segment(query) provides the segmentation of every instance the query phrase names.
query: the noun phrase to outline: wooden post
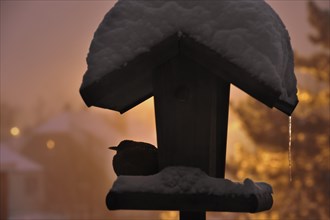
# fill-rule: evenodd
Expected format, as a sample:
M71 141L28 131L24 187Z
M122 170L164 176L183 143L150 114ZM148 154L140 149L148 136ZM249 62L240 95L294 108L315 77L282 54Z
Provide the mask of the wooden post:
M154 77L154 93L157 135L159 154L159 165L160 169L170 166L185 166L198 167L211 176L220 178L224 178L225 168L228 114L230 84L210 73L201 66L182 55L178 55L178 58L173 59L156 70ZM202 211L198 212L194 211L180 211L180 220L205 220L206 212Z
M206 218L206 212L190 211L180 211L180 220L205 220Z

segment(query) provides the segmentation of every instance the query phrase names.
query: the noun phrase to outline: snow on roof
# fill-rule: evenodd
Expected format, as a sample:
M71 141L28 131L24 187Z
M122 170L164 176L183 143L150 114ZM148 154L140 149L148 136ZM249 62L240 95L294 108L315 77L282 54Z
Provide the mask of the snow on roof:
M230 61L249 72L252 78L265 84L281 92L280 99L294 105L296 101L296 79L294 73L293 54L288 33L280 18L267 3L262 0L246 1L204 1L200 0L192 1L173 0L163 1L135 1L119 0L116 4L106 15L95 33L87 59L88 68L83 80L82 88L100 80L103 76L120 67L141 53L146 52L153 46L174 33L185 33L197 41L214 50Z
M87 134L93 136L99 140L107 142L116 137L120 137L117 131L109 126L100 116L90 112L82 110L77 112L71 111L62 112L35 129L34 133L45 134L62 133L71 134L79 140L84 142Z
M230 195L234 194L248 196L252 194L256 195L273 193L272 188L269 184L262 182L255 183L250 179L245 179L243 183L236 183L227 179L215 178L209 176L198 168L188 167L167 167L157 174L148 176L119 176L112 187L111 191L120 193L125 192L145 192L163 194L197 194Z
M42 167L38 164L23 156L13 150L10 149L6 144L2 143L0 145L0 170L3 171L41 171Z

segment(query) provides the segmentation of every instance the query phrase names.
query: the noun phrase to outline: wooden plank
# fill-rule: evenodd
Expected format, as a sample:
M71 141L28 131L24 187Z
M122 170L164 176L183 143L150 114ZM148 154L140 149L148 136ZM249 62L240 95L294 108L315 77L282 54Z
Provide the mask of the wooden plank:
M154 84L155 107L160 168L171 166L188 166L199 167L211 176L218 177L224 177L225 169L227 128L228 120L229 92L230 84L211 74L205 69L181 54L156 70ZM205 211L193 212L180 210L180 220L194 219L199 220L204 220L206 215Z
M206 213L205 211L200 212L196 211L180 211L180 220L205 220L206 218Z
M154 81L154 93L157 135L160 168L171 166L188 166L197 167L214 177L224 177L226 145L227 131L229 96L229 84L217 77L211 74L201 66L183 56L178 56L156 70Z
M212 91L210 95L212 96L211 120L210 133L209 159L209 170L208 174L213 177L221 178L225 178L226 157L227 139L228 118L229 110L230 87L230 83L223 81L220 77L215 77L215 87L211 87L216 91Z
M195 194L176 194L178 195L149 193L133 192L118 193L110 191L107 196L106 203L109 210L177 210L198 212L211 211L240 212L248 212L253 213L268 210L272 207L273 201L271 194L261 196L253 195L248 196L238 195L225 195L221 196L217 195Z

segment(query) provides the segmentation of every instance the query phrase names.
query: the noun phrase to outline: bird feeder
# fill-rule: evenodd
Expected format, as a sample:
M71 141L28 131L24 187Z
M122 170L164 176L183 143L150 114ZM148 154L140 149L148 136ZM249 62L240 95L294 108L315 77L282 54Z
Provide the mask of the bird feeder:
M292 113L298 102L296 94L296 81L293 70L293 55L287 31L276 13L263 1L131 1L119 1L109 12L101 23L94 36L87 59L88 65L80 91L82 97L87 105L110 109L124 113L152 96L154 100L159 158L159 167L164 170L169 167L191 167L198 168L210 177L223 179L225 175L227 133L230 84L234 85L269 107L274 107L288 115ZM120 191L110 190L106 200L109 210L127 209L138 210L179 210L181 219L205 219L205 211L256 212L270 209L272 205L272 196L269 190L262 196L253 193L248 196L237 194L187 193L175 194L151 191ZM138 179L147 184L149 176ZM119 176L116 185L122 184Z

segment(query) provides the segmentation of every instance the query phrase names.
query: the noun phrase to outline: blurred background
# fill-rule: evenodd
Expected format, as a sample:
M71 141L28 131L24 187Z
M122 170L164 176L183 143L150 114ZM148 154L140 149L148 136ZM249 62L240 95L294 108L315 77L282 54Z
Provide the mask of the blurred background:
M126 139L148 142L156 145L156 136L153 103L152 98L122 115L113 111L85 107L78 90L87 66L85 60L93 34L106 12L114 5L115 1L14 1L1 1L1 133L0 219L35 220L71 219L110 220L159 219L163 220L178 219L178 212L134 211L108 211L105 205L105 196L116 178L112 168L113 153L106 148ZM208 219L317 219L330 219L330 178L329 111L330 5L329 1L276 1L268 0L268 2L281 17L291 36L292 44L295 51L295 70L298 81L300 103L292 117L292 163L293 181L289 182L288 135L288 117L279 111L269 109L233 87L231 91L226 178L237 181L242 181L246 178L270 183L274 190L274 205L270 211L255 214L221 213L207 212Z

